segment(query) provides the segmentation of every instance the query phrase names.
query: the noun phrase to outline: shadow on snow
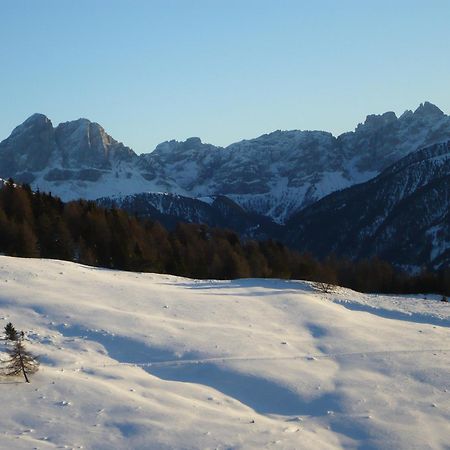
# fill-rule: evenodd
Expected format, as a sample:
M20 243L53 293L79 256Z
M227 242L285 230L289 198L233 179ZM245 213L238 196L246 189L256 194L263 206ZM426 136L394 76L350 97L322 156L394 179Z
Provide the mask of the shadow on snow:
M298 394L286 387L272 380L231 370L221 362L202 362L198 354L192 353L186 353L181 357L166 349L155 348L130 338L114 335L99 331L88 330L78 326L68 326L59 325L56 329L66 337L76 337L94 341L102 345L107 351L109 356L121 363L143 365L143 369L149 373L162 379L171 381L195 383L211 387L222 393L239 401L261 414L323 416L330 410L339 411L339 395L334 393L326 393L319 397L311 400L304 400ZM168 362L163 365L150 365L159 362ZM191 364L178 364L188 360Z

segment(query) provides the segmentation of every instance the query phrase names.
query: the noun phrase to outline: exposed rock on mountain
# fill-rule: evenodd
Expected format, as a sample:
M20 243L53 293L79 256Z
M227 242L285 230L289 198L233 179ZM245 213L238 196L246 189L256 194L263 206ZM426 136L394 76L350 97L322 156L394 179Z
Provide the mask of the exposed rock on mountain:
M101 195L108 195L133 186L132 190L136 189L145 190L145 180L134 169L134 163L139 157L129 148L110 137L99 124L83 119L60 124L55 128L47 117L41 114L34 114L21 125L15 128L10 136L0 143L0 172L5 179L11 177L19 181L31 183L34 188L53 192L66 200L78 198L95 198Z
M41 114L34 114L23 123L14 129L9 138L0 143L0 169L4 177L15 176L20 173L33 172L37 172L47 168L51 165L51 156L56 151L55 136L55 132L51 122L47 117Z
M86 119L80 119L75 121L62 123L55 130L55 139L62 158L62 166L68 168L89 168L110 170L116 164L120 162L129 162L136 156L132 150L110 137L101 126Z

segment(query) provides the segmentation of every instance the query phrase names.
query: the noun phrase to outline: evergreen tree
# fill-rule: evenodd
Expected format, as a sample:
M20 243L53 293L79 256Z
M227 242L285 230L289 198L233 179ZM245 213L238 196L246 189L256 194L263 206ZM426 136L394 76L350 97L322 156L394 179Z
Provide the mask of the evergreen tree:
M23 342L23 332L22 336L18 339L14 341L14 345L8 350L10 357L6 362L6 366L4 370L5 375L10 376L14 376L23 375L27 383L30 383L28 376L37 372L39 368L39 362L27 351Z
M88 246L84 239L80 237L78 248L78 257L76 260L81 263L84 264L91 266L95 266L97 263L97 259L93 248Z
M31 226L26 222L17 225L17 230L15 246L15 252L17 256L30 257L38 257L39 253L38 244L36 236Z
M14 327L10 321L5 327L5 331L6 339L7 340L15 341L18 340L19 336L16 329Z

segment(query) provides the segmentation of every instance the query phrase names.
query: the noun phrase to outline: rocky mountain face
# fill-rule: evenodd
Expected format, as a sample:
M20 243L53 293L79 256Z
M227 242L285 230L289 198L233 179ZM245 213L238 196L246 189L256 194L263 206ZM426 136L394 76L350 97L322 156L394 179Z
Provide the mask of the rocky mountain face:
M51 165L51 157L55 152L56 148L55 137L55 131L50 120L46 116L39 114L34 114L22 124L14 129L11 134L7 139L0 143L0 169L5 178L23 173L38 172L43 170Z
M196 137L181 143L173 141L160 144L153 153L143 156L142 168L148 170L147 179L154 180L159 174L173 185L177 184L186 195L197 196L215 194L226 195L248 210L269 216L282 223L291 215L328 194L355 184L366 181L397 160L420 147L450 138L450 118L432 104L426 102L413 112L408 111L398 118L392 113L370 116L352 132L335 137L329 133L318 131L277 131L251 140L238 142L225 148L219 148L204 144Z
M239 142L224 148L202 143L199 138L190 138L183 142L171 141L160 144L152 153L137 155L129 148L110 137L101 126L84 119L64 123L54 127L48 118L36 113L15 129L7 139L0 143L0 177L29 182L33 187L59 195L65 200L80 198L93 199L115 195L123 196L145 192L169 192L187 197L226 196L250 213L265 215L280 223L285 222L292 215L330 193L371 179L391 164L419 148L450 139L450 117L428 102L413 111L408 111L397 118L394 112L370 116L353 131L336 137L329 133L320 131L276 131L258 138Z
M102 176L123 165L129 164L136 156L132 150L110 137L101 126L84 119L63 123L54 128L50 120L42 114L34 114L22 124L14 129L10 136L0 144L0 170L4 178L11 177L19 181L31 183L34 187L52 191L66 199L79 197L76 191L70 196L70 186L77 184L87 189L103 182Z
M96 202L105 207L114 207L119 208L139 217L157 220L169 229L174 229L177 223L182 222L205 224L209 226L236 231L243 239L256 239L281 238L283 227L273 222L270 218L247 212L241 207L225 196L217 196L199 199L164 193L142 193L120 197L108 197L97 199Z
M319 257L324 257L332 253L338 256L358 259L375 256L403 267L416 269L427 264L437 269L450 266L450 141L424 148L405 157L392 165L375 178L369 181L329 195L321 200L291 217L286 226L285 240L290 245L310 252Z

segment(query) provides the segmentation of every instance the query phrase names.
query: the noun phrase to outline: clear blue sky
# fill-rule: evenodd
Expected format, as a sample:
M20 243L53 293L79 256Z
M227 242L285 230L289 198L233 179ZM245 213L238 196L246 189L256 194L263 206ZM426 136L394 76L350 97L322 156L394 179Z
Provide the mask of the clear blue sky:
M121 0L0 0L0 139L5 138L15 126L35 112L45 113L55 123L85 117L98 122L114 137L130 146L139 153L152 150L160 141L198 136L207 142L222 145L277 129L326 129L336 134L352 129L369 114L392 110L398 113L417 107L424 99L433 102L446 112L450 112L450 2L446 0L304 0Z

